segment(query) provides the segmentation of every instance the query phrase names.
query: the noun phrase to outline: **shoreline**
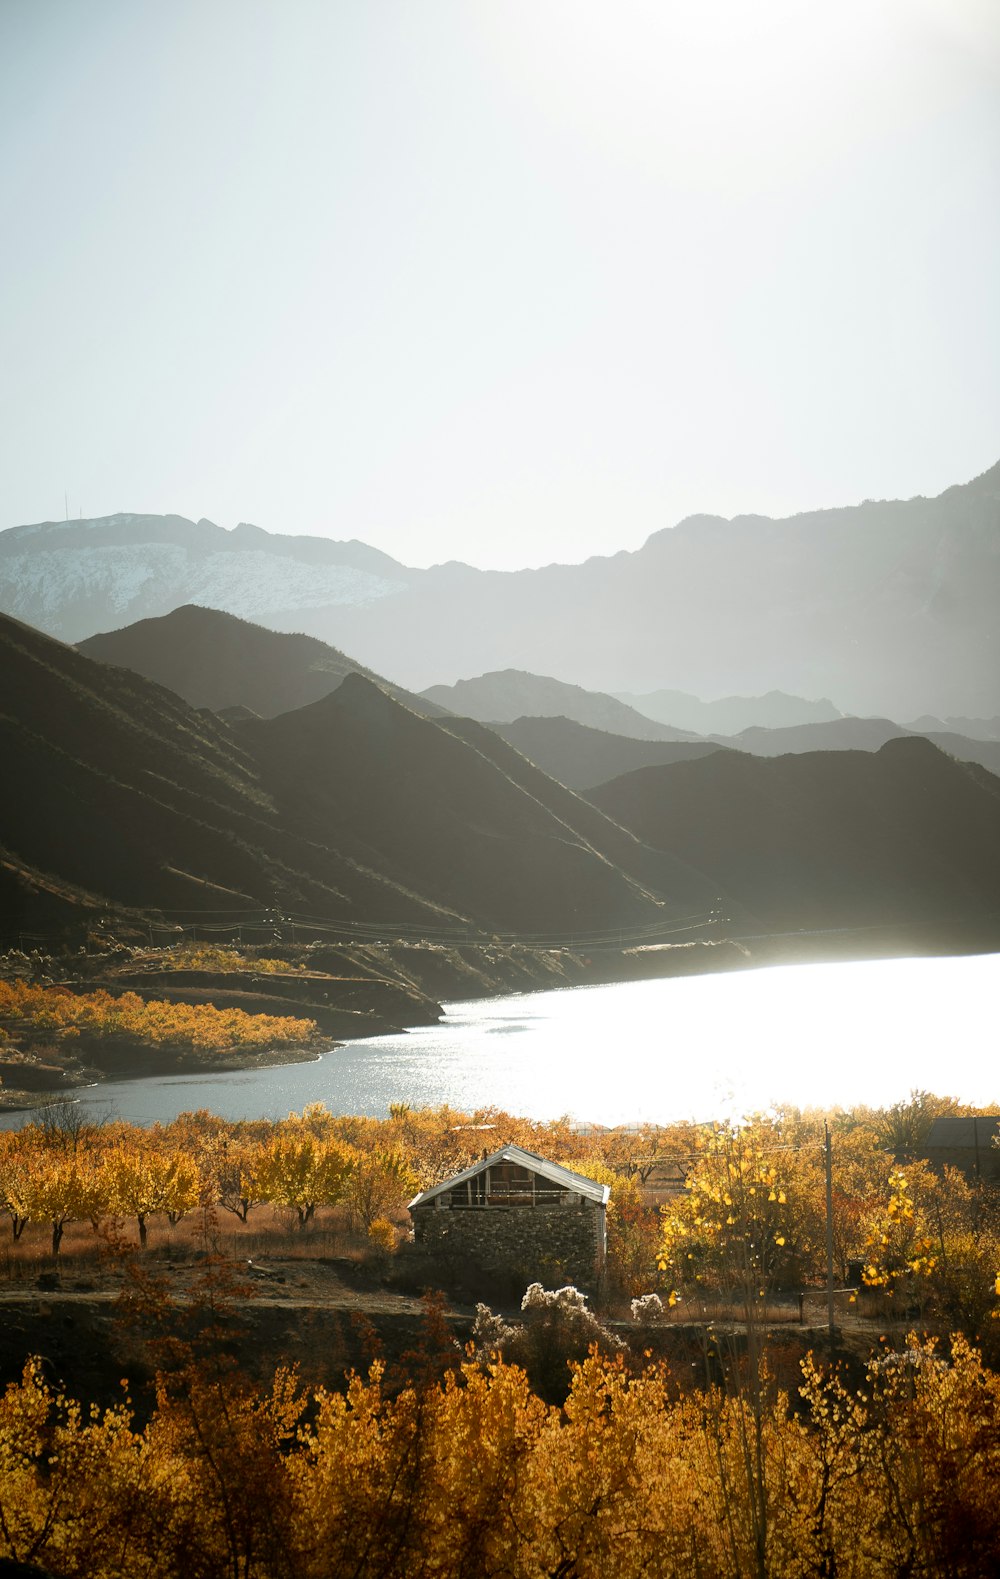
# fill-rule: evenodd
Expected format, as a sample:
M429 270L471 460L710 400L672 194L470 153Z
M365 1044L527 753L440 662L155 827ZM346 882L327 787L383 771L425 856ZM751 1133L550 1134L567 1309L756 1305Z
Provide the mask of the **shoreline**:
M851 963L897 958L967 956L1000 953L1000 935L954 923L951 927L875 927L751 935L713 940L575 952L568 950L533 950L524 946L475 945L452 951L433 944L382 945L381 952L393 961L409 989L414 1013L407 1024L389 1024L377 1013L319 1014L337 1022L337 1031L320 1029L307 1045L241 1052L237 1047L216 1051L154 1047L124 1040L90 1045L86 1063L76 1056L64 1066L52 1061L52 1045L46 1046L47 1062L33 1064L38 1084L14 1087L11 1083L16 1064L5 1063L0 1088L0 1113L25 1112L59 1099L72 1101L85 1091L98 1093L105 1083L196 1074L226 1074L312 1062L352 1041L402 1032L440 1021L447 1004L632 981L708 975L796 964ZM230 996L222 973L215 993L202 986L192 997ZM384 997L385 977L372 981L376 998ZM435 1002L428 997L428 987L436 987Z

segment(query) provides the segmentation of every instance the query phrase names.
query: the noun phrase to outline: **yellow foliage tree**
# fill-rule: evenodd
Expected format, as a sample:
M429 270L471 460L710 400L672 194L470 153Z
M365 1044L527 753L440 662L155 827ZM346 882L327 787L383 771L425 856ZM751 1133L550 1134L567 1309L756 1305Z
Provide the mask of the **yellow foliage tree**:
M262 1198L278 1206L294 1208L302 1226L312 1219L318 1205L336 1205L343 1198L357 1162L356 1153L336 1140L320 1140L294 1126L279 1129L258 1160L256 1177Z

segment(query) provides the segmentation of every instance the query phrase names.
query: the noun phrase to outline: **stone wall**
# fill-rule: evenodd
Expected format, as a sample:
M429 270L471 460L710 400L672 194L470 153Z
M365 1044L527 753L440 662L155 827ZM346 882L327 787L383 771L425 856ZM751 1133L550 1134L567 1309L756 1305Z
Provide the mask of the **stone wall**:
M551 1286L570 1282L589 1287L595 1283L602 1269L604 1249L604 1208L587 1202L573 1208L540 1209L530 1208L496 1208L438 1209L432 1204L412 1210L415 1240L437 1254L475 1263L485 1271L522 1273L526 1283L537 1279Z

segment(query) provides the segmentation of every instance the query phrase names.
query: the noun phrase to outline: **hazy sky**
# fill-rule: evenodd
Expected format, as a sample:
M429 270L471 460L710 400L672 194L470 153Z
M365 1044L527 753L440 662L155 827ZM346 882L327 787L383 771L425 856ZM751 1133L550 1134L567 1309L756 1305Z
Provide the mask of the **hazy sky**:
M1000 460L1000 4L986 0L391 0L0 0L0 528L69 513L166 512L367 541L416 566L451 557L505 569L631 548L692 511L787 513L814 506L938 492Z

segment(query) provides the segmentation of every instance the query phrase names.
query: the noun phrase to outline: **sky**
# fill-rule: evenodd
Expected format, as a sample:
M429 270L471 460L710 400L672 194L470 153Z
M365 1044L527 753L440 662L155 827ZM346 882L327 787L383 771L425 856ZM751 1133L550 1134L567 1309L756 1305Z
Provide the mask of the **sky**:
M1000 460L1000 4L974 0L418 0L0 0L0 527L70 516L155 511L369 543L414 566L454 559L502 570L630 550L692 512L781 514L875 498L933 495Z

